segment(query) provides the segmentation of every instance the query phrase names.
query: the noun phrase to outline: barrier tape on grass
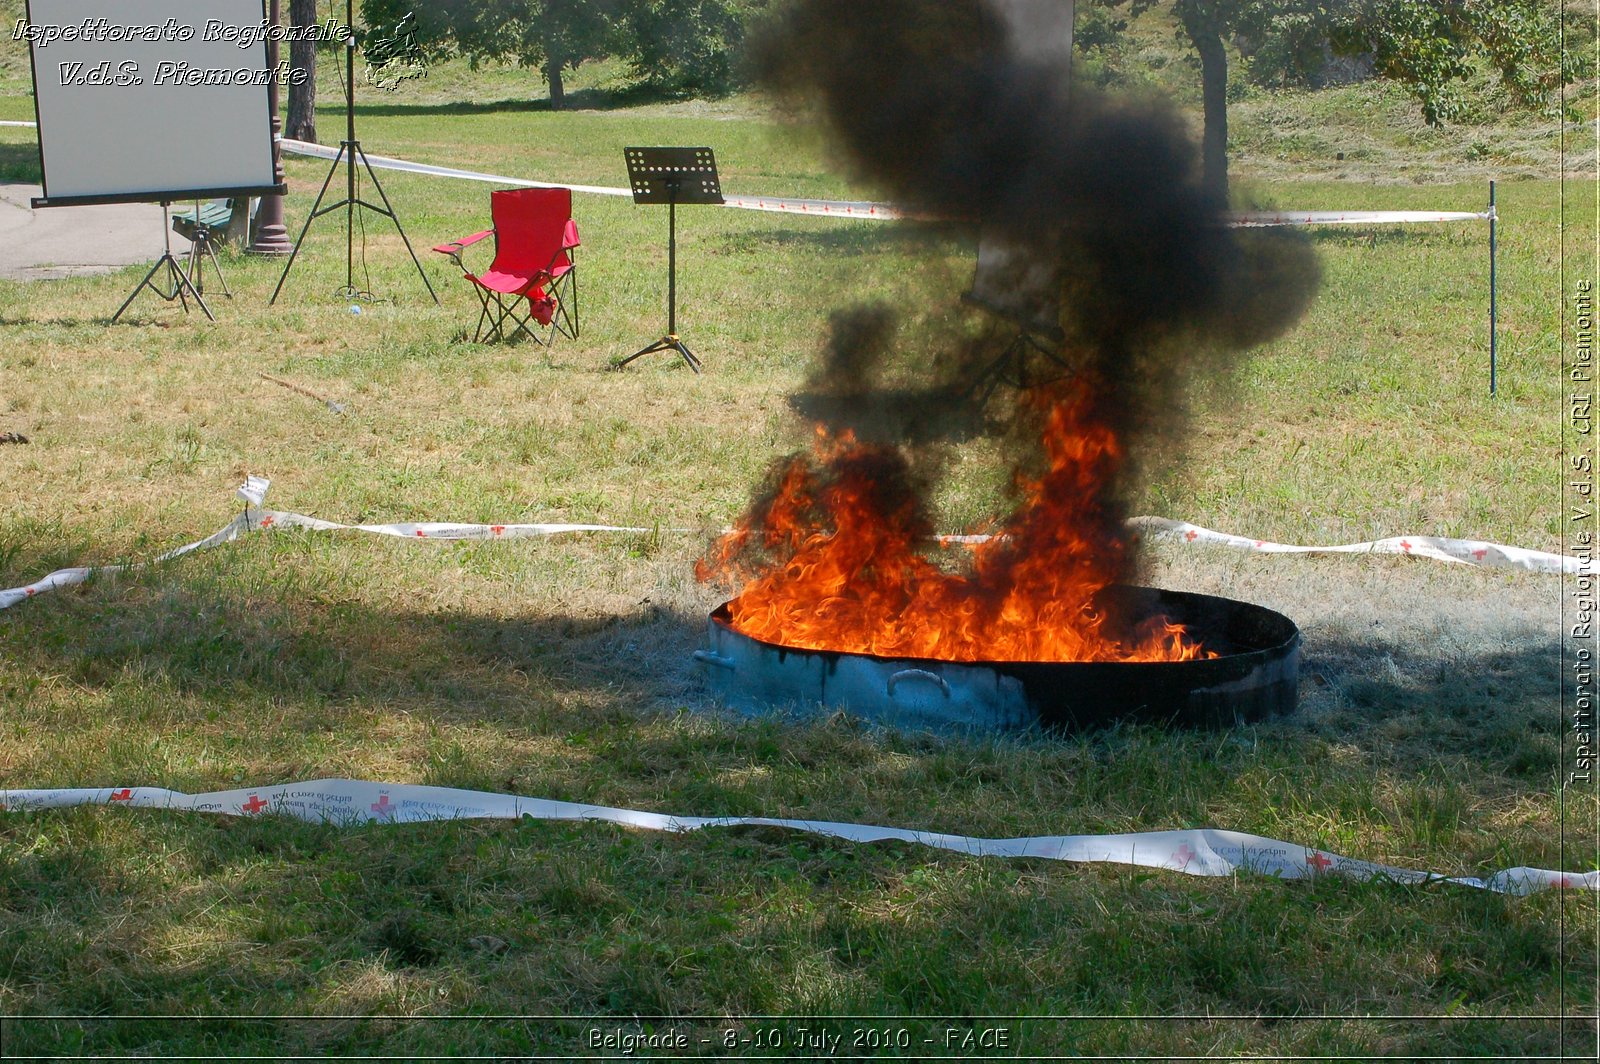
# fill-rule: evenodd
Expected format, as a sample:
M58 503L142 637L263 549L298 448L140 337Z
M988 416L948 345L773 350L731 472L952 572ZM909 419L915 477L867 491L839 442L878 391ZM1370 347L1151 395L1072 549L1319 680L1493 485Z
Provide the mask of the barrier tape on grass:
M1594 564L1591 560L1480 541L1428 536L1403 536L1358 543L1324 546L1291 545L1221 533L1182 521L1147 516L1130 519L1129 526L1151 537L1187 543L1204 543L1263 553L1314 554L1394 554L1482 566L1520 568L1531 572L1577 574L1594 571Z
M192 795L152 787L35 789L0 790L0 809L22 811L105 804L255 817L274 813L306 821L348 825L470 819L534 819L558 821L600 821L641 829L674 832L741 826L782 828L855 843L895 840L981 857L1032 858L1081 863L1111 863L1215 877L1250 872L1294 880L1333 875L1362 880L1384 879L1411 884L1440 882L1518 895L1551 888L1600 890L1600 871L1570 873L1525 867L1506 869L1485 878L1449 876L1352 859L1323 850L1223 829L1191 829L1120 834L986 838L862 824L782 818L684 816L461 789L338 779L323 779Z
M1261 211L1231 213L1230 220L1233 225L1249 227L1312 225L1426 223L1490 219L1491 212L1393 211ZM724 207L778 213L885 220L927 217L881 202L809 199L793 197L725 195ZM367 155L368 160L374 168L521 187L549 188L564 187L576 192L617 197L632 197L631 189L620 187L580 185L538 181L416 162L387 156ZM338 155L338 149L288 138L280 138L285 151L330 161Z
M243 533L295 527L321 531L352 531L408 540L487 541L587 533L660 534L690 534L692 529L572 523L512 523L414 522L351 524L329 521L297 513L264 509L264 498L271 481L252 475L237 492L247 509L214 534L162 554L152 562L64 568L18 588L0 589L0 611L58 588L80 585L95 576L115 574L230 542ZM1363 543L1328 546L1287 545L1217 532L1185 522L1156 517L1138 517L1129 520L1129 527L1149 537L1187 544L1211 544L1264 553L1320 554L1394 554L1488 567L1511 567L1539 573L1592 573L1594 566L1589 560L1479 541L1426 536L1395 537ZM938 537L943 544L975 543L987 540L987 536L949 535Z
M1481 212L1417 211L1271 211L1231 212L1231 224L1243 227L1314 225L1432 223L1491 219L1494 215L1493 210ZM776 196L725 195L724 207L765 212L885 220L928 218L885 203L866 201L845 201ZM373 168L516 187L565 188L584 194L631 198L633 192L628 188L539 181L362 153ZM331 161L338 157L339 149L281 136L277 138L285 152ZM37 128L34 121L0 121L0 126Z

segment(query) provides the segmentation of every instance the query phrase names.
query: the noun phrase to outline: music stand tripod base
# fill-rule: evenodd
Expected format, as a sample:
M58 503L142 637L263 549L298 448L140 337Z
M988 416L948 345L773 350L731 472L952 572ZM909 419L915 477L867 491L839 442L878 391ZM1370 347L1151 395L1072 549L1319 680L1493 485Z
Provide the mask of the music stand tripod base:
M190 311L185 293L192 296L209 321L215 322L215 318L199 292L172 252L170 238L171 233L169 213L170 201L163 200L161 204L163 212L164 252L156 261L111 319L111 323L116 323L141 292L147 287L167 302L179 300L186 314ZM153 282L153 276L164 267L168 270L167 280L171 287L167 290Z
M666 350L675 350L696 374L701 373L701 362L676 334L667 334L660 339L616 363L614 368L621 369L633 361L643 356Z

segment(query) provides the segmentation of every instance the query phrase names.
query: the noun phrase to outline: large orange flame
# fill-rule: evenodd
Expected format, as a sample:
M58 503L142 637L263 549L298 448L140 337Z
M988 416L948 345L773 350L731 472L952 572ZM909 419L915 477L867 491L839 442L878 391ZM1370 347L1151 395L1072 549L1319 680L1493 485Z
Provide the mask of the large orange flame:
M698 578L745 581L730 607L732 626L749 637L794 648L952 661L1169 661L1211 656L1162 616L1113 625L1095 603L1096 595L1121 575L1129 548L1105 500L1124 459L1113 428L1092 413L1089 389L1080 383L1043 392L1046 471L1035 479L1018 478L1022 503L993 537L972 546L971 557L958 573L938 564L927 552L935 540L906 477L906 461L896 448L859 442L850 432L831 434L819 428L814 455L793 457L780 472L774 492L714 545L696 569Z

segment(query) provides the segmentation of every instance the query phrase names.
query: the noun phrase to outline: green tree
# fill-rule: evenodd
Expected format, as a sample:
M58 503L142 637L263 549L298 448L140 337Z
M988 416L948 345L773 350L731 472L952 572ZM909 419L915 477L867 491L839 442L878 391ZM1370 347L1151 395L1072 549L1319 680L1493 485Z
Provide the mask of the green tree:
M415 11L419 40L437 54L459 51L476 66L485 61L512 62L539 70L547 82L552 109L560 109L565 103L564 72L584 62L618 54L618 19L620 0L434 0L425 4L413 4L405 0L362 0L362 16L368 25L392 24L409 11Z
M666 91L692 95L720 95L735 88L739 80L738 58L744 44L747 25L768 7L764 0L624 0L621 6L622 45L637 79Z
M437 55L459 52L476 65L484 61L513 62L540 70L548 83L552 107L559 109L565 100L563 74L584 62L614 56L625 57L637 79L666 91L688 94L720 94L734 88L738 78L738 56L750 18L766 6L766 0L441 0L417 5L407 0L362 0L361 11L368 26L395 22L408 11L415 10L419 39Z
M1529 104L1544 102L1555 87L1575 76L1576 67L1560 54L1558 16L1549 0L1092 0L1101 7L1124 8L1134 17L1159 6L1169 8L1200 59L1204 124L1202 149L1206 182L1220 197L1227 195L1227 42L1234 38L1274 38L1288 45L1282 51L1299 63L1319 61L1324 43L1341 55L1370 54L1380 75L1398 80L1417 98L1429 123L1444 122L1459 112L1461 81L1471 73L1476 57L1488 61L1516 100Z

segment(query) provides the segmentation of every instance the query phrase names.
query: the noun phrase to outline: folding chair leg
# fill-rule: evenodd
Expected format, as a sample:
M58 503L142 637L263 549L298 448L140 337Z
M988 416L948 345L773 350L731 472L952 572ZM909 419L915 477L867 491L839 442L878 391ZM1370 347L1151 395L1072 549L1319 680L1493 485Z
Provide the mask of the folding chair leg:
M489 299L481 289L474 285L473 290L478 297L481 305L480 317L474 330L472 342L477 343L486 342L485 337L492 334L492 329L486 334L485 327L491 320L491 312Z
M575 341L579 337L576 279L576 270L569 272L551 286L548 293L555 302L555 307L552 317L550 338L553 340L557 332Z

